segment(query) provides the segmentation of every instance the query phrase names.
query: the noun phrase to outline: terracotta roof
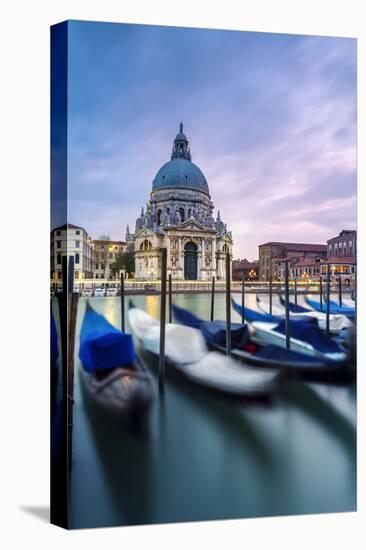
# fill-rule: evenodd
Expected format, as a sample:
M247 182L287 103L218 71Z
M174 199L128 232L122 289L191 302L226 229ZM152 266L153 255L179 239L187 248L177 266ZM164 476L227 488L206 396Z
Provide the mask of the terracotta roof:
M296 243L274 242L268 242L263 244L259 245L259 247L266 246L280 246L284 247L288 251L307 251L311 252L312 251L316 252L318 251L322 251L326 252L327 246L323 244L318 244Z
M343 264L341 263L348 264L356 264L358 259L354 256L343 256L345 257L339 256L336 256L327 258L325 263L336 264Z
M319 261L315 262L313 258L300 258L290 267L298 267L315 266L331 264L356 264L356 257L331 257L327 258L323 258Z

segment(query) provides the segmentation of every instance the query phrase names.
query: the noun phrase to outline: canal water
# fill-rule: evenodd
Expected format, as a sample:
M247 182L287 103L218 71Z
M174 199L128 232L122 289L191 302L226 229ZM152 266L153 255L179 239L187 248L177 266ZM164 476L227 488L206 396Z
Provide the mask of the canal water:
M77 528L255 517L352 511L356 509L356 388L301 383L277 397L272 404L244 404L231 402L188 384L180 385L167 380L163 399L157 393L148 424L142 431L130 431L112 422L92 408L83 394L79 378L78 337L86 300L80 297L77 323L73 447L70 493L70 528ZM174 302L207 319L210 311L210 295L174 295ZM120 298L92 298L92 306L120 328ZM134 298L136 305L159 318L159 296L139 296ZM215 318L225 319L225 296L216 295ZM247 306L256 308L255 295L247 294L246 299ZM232 321L241 321L236 313L232 311Z

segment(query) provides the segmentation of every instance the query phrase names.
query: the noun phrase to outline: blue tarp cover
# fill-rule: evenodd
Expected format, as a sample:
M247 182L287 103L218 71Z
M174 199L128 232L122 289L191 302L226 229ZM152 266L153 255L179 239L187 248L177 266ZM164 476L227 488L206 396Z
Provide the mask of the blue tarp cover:
M295 313L300 313L312 311L308 308L306 308L304 307L289 301L289 311ZM285 300L282 295L279 295L280 302L285 308L286 306Z
M130 364L135 358L135 351L131 335L123 333L108 322L105 317L99 314L89 307L86 311L84 317L80 335L80 345L79 356L86 371L90 373L94 373L100 370L109 369Z
M173 305L174 316L178 322L184 325L199 329L200 329L206 341L210 344L216 344L225 347L226 345L226 322L221 320L213 321L205 321L184 309L177 306ZM233 348L242 348L248 340L248 330L247 325L238 323L231 323L231 344Z
M309 343L317 350L323 353L336 353L342 351L337 343L321 331L315 318L307 318L302 320L290 321L290 336L296 339ZM274 329L277 333L286 334L285 320L281 320Z
M269 322L273 323L278 322L282 319L282 317L268 314L269 313L261 313L246 307L244 307L244 314L245 320L251 322L256 321ZM234 310L240 315L242 314L242 306L235 302L232 298L232 306Z
M329 310L331 314L341 314L345 315L349 317L355 317L355 308L343 306L339 306L336 302L330 301ZM322 310L320 307L320 301L311 299L306 295L305 300L310 306L317 311L321 311L325 314L327 310L327 306L325 300L323 300L322 305Z

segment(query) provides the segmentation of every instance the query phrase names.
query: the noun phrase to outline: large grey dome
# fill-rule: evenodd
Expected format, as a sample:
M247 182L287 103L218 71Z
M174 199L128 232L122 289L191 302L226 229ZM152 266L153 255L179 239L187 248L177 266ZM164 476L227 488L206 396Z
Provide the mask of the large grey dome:
M209 195L209 188L205 177L200 168L191 161L185 158L176 157L171 160L162 166L156 175L153 184L152 190L155 191L159 189L175 188L200 191Z

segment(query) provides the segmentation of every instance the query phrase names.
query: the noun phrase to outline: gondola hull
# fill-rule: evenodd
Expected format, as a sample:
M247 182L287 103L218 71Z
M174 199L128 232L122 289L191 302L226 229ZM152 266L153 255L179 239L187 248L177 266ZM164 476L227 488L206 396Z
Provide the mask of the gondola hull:
M125 369L115 369L104 379L100 381L94 376L89 373L81 366L80 371L80 378L85 392L89 400L102 412L120 421L141 421L147 416L153 400L154 388L153 382L149 373L136 360L129 372Z
M141 420L146 417L152 403L155 391L152 377L136 356L132 341L132 337L123 333L111 325L104 317L93 310L88 302L80 334L80 345L79 356L81 361L80 370L80 376L83 387L89 399L103 412L121 420Z

